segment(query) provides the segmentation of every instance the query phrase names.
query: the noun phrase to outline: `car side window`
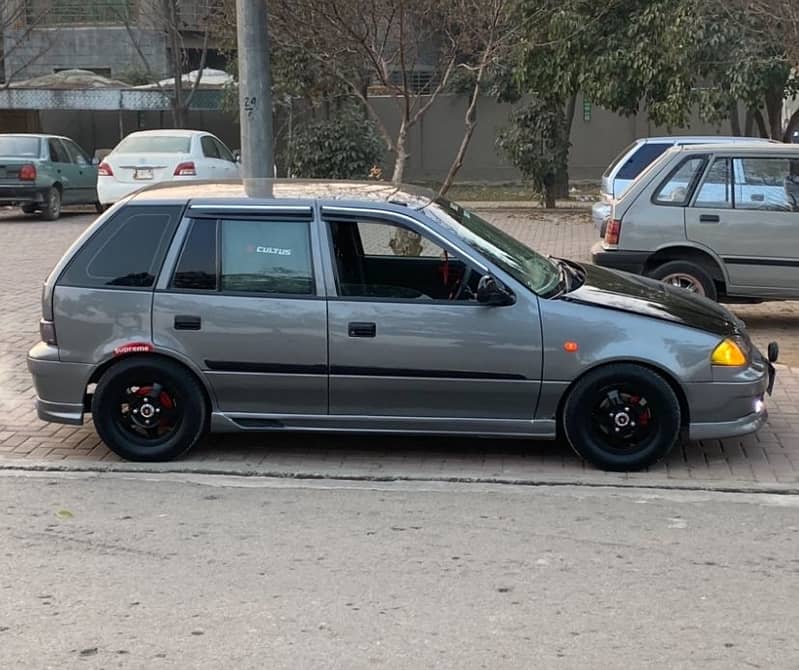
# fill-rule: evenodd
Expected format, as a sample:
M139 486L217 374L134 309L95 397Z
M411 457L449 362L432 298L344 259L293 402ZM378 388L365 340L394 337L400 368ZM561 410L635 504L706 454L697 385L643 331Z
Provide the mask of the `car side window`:
M732 207L732 189L730 169L730 158L717 158L713 163L707 173L694 202L694 207L703 208L728 209Z
M93 235L76 254L59 279L58 285L94 288L121 288L148 290L152 288L177 225L180 207L155 206L129 206L120 210L99 229Z
M668 149L673 145L665 143L647 143L641 145L628 159L620 168L616 176L617 179L629 180L633 180L648 166Z
M686 158L660 185L653 197L653 202L660 205L683 206L687 203L707 163L707 158L703 155Z
M407 300L453 300L463 301L474 300L480 275L456 254L446 250L432 240L405 227L384 222L369 221L337 220L328 222L335 261L337 291L341 297Z
M310 227L308 221L275 220L242 220L220 220L221 265L220 276L220 288L222 292L276 294L304 296L315 295L310 240Z
M231 151L220 141L215 138L211 138L216 146L220 159L233 163L235 163L234 157Z
M201 137L201 144L204 156L210 158L220 158L219 152L215 142L214 142L212 137L206 135Z
M799 159L750 157L734 159L736 180L735 189L735 209L754 210L794 212L799 211Z
M212 219L195 219L192 223L171 283L172 288L183 290L218 291L218 262L217 221Z
M56 138L49 138L48 144L51 162L60 163L70 163L71 161L62 143Z

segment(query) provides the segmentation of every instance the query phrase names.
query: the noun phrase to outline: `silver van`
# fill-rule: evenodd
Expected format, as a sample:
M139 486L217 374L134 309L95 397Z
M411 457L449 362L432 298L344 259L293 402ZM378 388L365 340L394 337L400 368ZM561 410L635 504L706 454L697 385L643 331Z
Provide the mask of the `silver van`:
M749 143L674 147L651 165L615 204L604 239L593 247L591 260L598 265L645 275L711 298L729 302L746 302L799 298L799 145Z
M666 136L658 137L639 138L624 149L611 163L602 175L600 191L600 199L592 206L592 220L600 235L604 237L606 225L610 217L613 200L620 198L638 176L653 162L669 149L676 146L704 144L769 143L775 143L775 140L730 136Z
M775 344L767 359L753 346L740 321L718 304L647 279L541 255L467 210L427 192L377 183L277 181L271 185L274 198L249 199L239 183L206 183L154 187L130 196L95 221L60 260L44 285L40 342L29 352L28 363L35 385L40 419L79 425L90 412L97 432L110 448L129 460L163 460L181 455L207 431L323 431L460 435L552 439L560 435L588 461L606 469L642 469L666 454L681 436L697 439L735 436L757 430L766 421L765 395L774 383Z

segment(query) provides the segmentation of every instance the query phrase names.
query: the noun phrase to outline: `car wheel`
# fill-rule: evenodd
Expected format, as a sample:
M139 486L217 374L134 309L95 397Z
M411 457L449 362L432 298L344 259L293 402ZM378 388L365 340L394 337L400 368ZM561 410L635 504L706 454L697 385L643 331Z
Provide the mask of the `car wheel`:
M685 289L693 293L707 297L713 300L717 300L717 292L715 284L711 277L700 265L686 261L671 261L657 267L648 275L670 285Z
M587 461L602 469L616 471L634 471L650 466L668 454L679 438L681 425L681 412L679 402L669 383L656 372L634 364L614 364L591 371L578 381L568 395L563 409L562 424L566 438L574 450Z
M52 221L57 220L60 216L62 199L60 190L55 187L51 187L47 192L41 212L41 218L48 221Z
M183 367L172 361L140 356L134 356L115 365L103 375L96 387L92 404L92 411L95 428L105 444L118 455L128 460L139 461L164 461L177 457L195 445L205 431L208 410L201 387L195 377Z

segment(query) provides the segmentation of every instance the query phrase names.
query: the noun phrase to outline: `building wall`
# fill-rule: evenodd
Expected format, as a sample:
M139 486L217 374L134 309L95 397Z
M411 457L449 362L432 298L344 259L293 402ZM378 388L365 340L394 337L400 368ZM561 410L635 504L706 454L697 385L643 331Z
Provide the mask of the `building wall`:
M110 77L117 77L132 71L146 71L145 67L134 45L134 38L139 45L152 71L164 75L168 70L165 34L154 30L131 29L130 34L124 26L86 26L81 27L40 28L30 32L26 38L23 30L7 30L5 36L6 45L15 44L19 39L24 39L23 45L10 51L6 61L6 75L10 76L15 73L13 80L21 80L52 73L57 70L77 68L110 72Z

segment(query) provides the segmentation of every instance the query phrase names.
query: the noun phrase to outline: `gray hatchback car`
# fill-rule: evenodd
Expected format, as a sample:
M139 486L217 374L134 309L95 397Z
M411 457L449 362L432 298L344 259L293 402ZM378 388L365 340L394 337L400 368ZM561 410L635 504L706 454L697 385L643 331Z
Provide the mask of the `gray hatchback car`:
M249 199L239 183L160 186L134 194L101 216L70 248L44 283L41 341L28 354L43 420L80 424L88 411L101 438L120 456L138 461L175 458L195 444L206 431L328 431L441 434L549 439L562 435L585 459L605 469L628 470L645 467L668 453L682 435L696 439L728 437L756 431L766 419L764 396L773 384L774 368L749 341L741 322L718 304L651 280L540 255L467 210L430 193L375 183L274 181L273 198Z
M727 302L750 302L799 298L799 146L763 143L727 144L687 146L668 150L644 172L613 205L612 219L607 226L604 240L593 246L592 257L596 264L646 275L705 296Z

